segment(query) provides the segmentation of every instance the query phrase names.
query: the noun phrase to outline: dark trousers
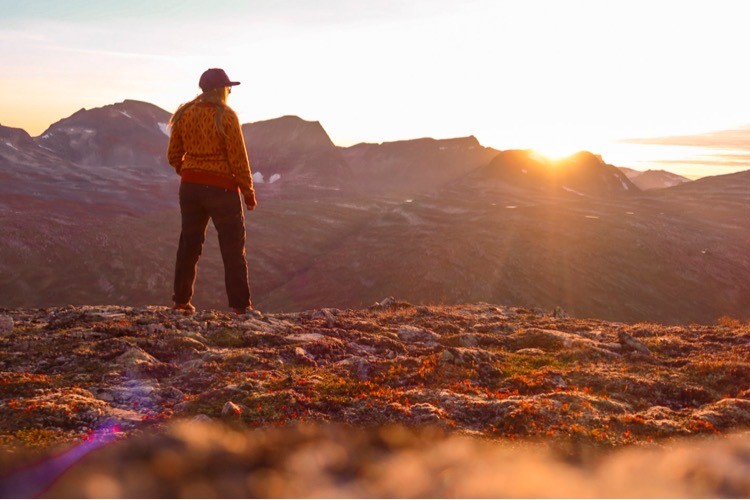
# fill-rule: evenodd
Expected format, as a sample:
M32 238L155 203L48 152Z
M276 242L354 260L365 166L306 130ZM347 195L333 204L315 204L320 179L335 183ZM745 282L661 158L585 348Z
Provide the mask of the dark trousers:
M190 302L193 295L198 261L201 254L209 219L211 219L217 231L225 273L225 283L230 308L244 309L250 305L250 296L245 248L245 219L239 192L226 190L220 187L188 183L183 182L180 186L179 197L182 219L181 232L176 261L173 299L175 303L182 304Z

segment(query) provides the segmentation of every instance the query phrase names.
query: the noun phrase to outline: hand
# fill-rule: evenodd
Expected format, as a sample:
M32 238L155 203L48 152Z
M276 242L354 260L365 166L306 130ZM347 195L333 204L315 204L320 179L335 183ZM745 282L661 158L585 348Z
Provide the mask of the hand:
M247 195L244 197L246 206L248 211L252 211L256 206L257 202L254 195Z

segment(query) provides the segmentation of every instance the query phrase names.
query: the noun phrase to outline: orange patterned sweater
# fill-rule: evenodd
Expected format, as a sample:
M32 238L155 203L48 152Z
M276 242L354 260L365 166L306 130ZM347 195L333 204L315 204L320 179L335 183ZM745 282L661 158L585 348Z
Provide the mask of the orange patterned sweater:
M216 109L214 104L199 102L186 109L179 120L172 128L168 149L168 161L185 182L213 185L232 190L239 188L245 197L255 196L250 166L239 120L235 112L226 106L222 122L226 137L222 137L216 129L215 118Z

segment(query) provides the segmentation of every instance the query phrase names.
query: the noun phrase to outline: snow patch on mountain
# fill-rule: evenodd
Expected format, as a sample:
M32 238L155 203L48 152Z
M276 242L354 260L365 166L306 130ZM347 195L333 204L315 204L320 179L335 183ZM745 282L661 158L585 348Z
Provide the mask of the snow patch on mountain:
M261 184L264 183L264 177L262 173L260 172L254 172L252 175L253 182L257 184Z
M163 134L169 137L170 135L170 133L167 123L160 122L158 125L159 128Z
M19 151L18 148L11 143L7 141L5 141L5 144L13 149L17 151Z
M586 195L582 193L566 186L564 184L562 187L565 191L571 192L580 196L584 196Z
M269 184L272 184L277 181L281 178L281 175L277 173L271 176L269 180Z

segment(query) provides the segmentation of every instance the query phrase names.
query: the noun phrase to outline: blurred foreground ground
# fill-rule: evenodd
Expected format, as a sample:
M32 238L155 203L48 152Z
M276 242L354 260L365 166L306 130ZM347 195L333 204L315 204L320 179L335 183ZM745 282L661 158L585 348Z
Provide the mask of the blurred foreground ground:
M76 464L48 490L38 491L49 476L34 480L35 488L27 489L29 482L14 485L6 479L3 496L24 496L41 493L46 497L202 498L207 497L715 497L750 497L750 433L647 447L629 447L607 453L586 446L499 442L447 434L436 428L413 431L399 426L365 430L333 426L303 425L285 429L236 430L219 423L187 421L171 424L162 432L153 432L103 446Z

